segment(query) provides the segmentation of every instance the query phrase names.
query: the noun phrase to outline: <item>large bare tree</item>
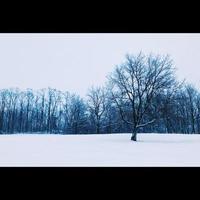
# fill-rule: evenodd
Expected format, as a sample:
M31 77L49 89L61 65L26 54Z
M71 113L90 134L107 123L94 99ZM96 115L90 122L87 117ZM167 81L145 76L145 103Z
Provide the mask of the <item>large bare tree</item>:
M154 122L155 118L145 122L144 117L147 110L151 104L154 97L161 91L170 89L175 83L174 70L172 61L169 56L163 56L144 55L143 53L139 53L139 54L135 56L131 55L126 55L126 61L115 69L113 73L109 77L110 82L111 86L112 99L116 104L119 110L119 112L123 121L131 126L132 131L132 135L131 140L136 141L137 139L137 133L139 128L146 126Z

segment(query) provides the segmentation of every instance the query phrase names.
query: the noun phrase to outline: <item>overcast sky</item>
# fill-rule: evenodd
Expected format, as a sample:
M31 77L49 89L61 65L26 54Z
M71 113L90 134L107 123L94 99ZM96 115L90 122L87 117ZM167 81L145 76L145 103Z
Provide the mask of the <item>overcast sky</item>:
M37 89L41 88L50 87L77 93L84 96L91 85L101 85L105 82L107 74L112 71L115 65L119 64L124 61L124 56L128 53L134 54L140 52L149 53L170 54L177 69L177 73L179 80L184 78L195 85L200 89L200 34L102 34L97 34L0 34L0 88L17 87L22 89L29 88Z

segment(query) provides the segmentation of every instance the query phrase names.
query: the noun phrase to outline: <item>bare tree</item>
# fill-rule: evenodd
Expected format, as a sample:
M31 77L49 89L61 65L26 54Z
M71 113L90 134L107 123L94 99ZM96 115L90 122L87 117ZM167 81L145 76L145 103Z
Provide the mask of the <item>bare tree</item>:
M39 91L40 99L39 105L38 105L40 109L39 125L39 131L44 131L45 125L45 89L43 89Z
M200 134L200 94L198 93L196 100L197 113L197 117L196 115L197 118L196 120L197 126L197 133Z
M6 90L1 90L0 93L0 133L4 132L3 131L3 127L5 119L5 113L6 105L7 101L6 103L7 94Z
M48 115L47 120L47 132L52 133L50 132L55 131L56 125L56 119L57 119L56 115L58 106L61 100L61 92L55 89L49 88L48 89L48 112L47 117Z
M121 65L116 67L115 71L109 76L110 83L112 86L112 99L116 104L119 110L121 117L123 121L131 126L132 130L132 135L131 140L136 141L137 139L137 133L139 128L146 126L154 122L156 119L152 119L149 121L144 121L144 116L147 110L151 104L154 97L161 91L169 89L175 84L174 71L172 60L167 56L163 57L159 56L151 56L153 55L146 56L141 53L135 56L126 55L126 62Z
M191 85L186 85L186 92L188 99L188 103L187 105L190 119L191 125L191 133L195 133L196 132L195 129L196 129L195 127L195 123L197 116L197 109L196 104L197 92L195 88Z
M101 120L103 115L105 111L105 93L104 88L100 87L95 87L97 88L92 87L89 91L87 97L88 95L88 105L89 111L91 116L94 121L96 129L96 133L100 133L101 124Z
M34 97L34 95L32 89L28 89L25 93L26 106L25 117L26 115L25 120L25 130L26 132L30 131L31 123L30 121L32 120L31 117L32 108Z
M25 106L25 93L23 92L21 92L19 96L19 116L18 118L19 122L19 126L18 131L20 132L24 132L24 124L25 118L24 120Z
M7 91L8 96L7 115L7 120L8 118L7 125L7 132L12 133L14 132L15 126L16 125L15 121L16 123L17 105L19 94L19 90L17 88L13 88Z
M73 94L71 96L69 92L67 92L63 94L64 96L63 104L64 116L64 131L70 133L78 134L83 132L86 124L86 106L83 100L83 99L80 98L80 96Z

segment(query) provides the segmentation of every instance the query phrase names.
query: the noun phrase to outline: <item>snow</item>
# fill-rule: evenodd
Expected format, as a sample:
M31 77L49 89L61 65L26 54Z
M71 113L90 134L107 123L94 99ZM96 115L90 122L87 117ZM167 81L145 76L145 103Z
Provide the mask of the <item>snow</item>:
M98 166L103 166L107 167L116 166L162 166L200 166L200 158L199 154L200 150L200 135L170 134L152 134L138 134L138 141L134 142L130 140L131 134L125 134L81 135L63 135L31 134L0 135L0 166L74 166L72 167L81 166Z

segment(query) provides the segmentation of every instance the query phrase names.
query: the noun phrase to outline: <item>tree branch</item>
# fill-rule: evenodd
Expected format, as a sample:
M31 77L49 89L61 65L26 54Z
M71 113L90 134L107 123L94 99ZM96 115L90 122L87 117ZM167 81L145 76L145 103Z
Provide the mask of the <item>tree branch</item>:
M138 128L143 127L154 122L156 120L154 119L146 123L138 125L135 127Z

